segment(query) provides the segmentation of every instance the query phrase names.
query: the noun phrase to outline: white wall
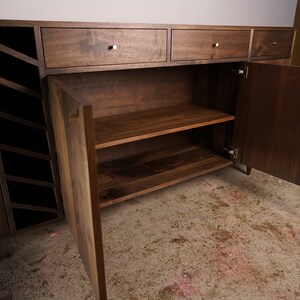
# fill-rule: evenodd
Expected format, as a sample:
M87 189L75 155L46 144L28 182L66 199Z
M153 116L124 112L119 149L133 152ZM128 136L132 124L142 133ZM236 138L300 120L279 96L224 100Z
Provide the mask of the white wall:
M273 26L292 26L297 2L297 0L147 0L149 1L141 0L0 0L0 19L50 20L75 21L121 22L140 23L200 24L211 25L240 25Z

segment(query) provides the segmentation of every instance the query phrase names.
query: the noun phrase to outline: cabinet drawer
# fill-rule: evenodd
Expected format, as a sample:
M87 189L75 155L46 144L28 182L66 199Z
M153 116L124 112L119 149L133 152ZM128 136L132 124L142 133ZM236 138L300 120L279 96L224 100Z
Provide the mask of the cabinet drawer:
M252 48L251 53L251 58L256 58L268 56L290 56L293 42L294 32L293 30L285 30L281 31L273 30L255 30L254 32Z
M215 59L238 58L247 58L249 48L250 30L172 30L172 51L171 57L172 61L189 60L206 60Z
M161 62L166 61L167 31L162 29L77 29L43 28L42 33L46 68L76 67L85 66L107 65L118 64L140 63Z

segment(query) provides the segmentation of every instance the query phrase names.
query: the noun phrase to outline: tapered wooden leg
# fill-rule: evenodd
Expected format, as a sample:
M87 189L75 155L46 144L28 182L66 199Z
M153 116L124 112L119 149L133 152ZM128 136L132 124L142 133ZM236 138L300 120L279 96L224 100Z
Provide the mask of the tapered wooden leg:
M252 170L252 167L246 166L246 172L244 172L248 175L250 175Z

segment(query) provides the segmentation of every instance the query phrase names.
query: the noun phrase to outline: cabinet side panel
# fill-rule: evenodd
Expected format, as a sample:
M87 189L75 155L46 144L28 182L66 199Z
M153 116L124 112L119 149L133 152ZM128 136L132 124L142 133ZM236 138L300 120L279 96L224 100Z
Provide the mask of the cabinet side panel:
M102 241L100 217L98 204L97 175L95 160L95 151L93 141L93 134L92 111L90 106L87 106L77 101L59 85L59 80L49 78L49 82L52 119L54 127L61 175L63 198L66 217L75 240L81 257L98 299L106 299Z
M4 203L1 191L0 189L0 236L4 234L9 233L9 230L8 223L5 211Z

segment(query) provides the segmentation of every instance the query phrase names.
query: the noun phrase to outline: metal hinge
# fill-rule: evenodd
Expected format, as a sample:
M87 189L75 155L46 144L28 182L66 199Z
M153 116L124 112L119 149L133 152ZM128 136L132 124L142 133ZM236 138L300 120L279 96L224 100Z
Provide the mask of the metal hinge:
M242 66L240 67L232 70L236 75L244 79L247 79L248 77L248 68L249 70L248 66Z
M238 148L233 149L229 148L224 148L225 152L229 155L232 160L237 160L239 151L238 152Z

